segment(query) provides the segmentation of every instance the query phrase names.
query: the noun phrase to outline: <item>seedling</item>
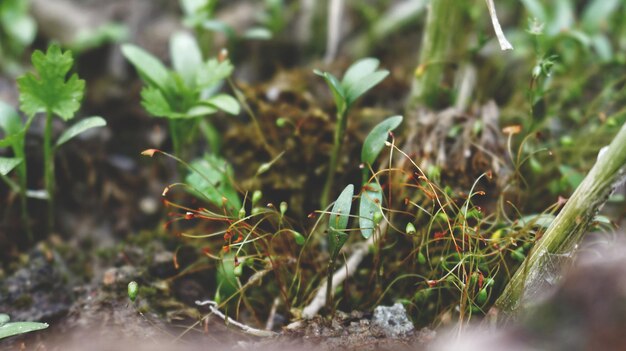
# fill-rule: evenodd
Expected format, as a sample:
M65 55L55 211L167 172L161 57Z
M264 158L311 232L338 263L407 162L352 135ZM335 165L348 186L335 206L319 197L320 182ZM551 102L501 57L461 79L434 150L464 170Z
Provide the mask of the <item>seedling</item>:
M322 192L321 201L322 208L328 204L328 200L333 184L333 180L337 169L339 156L341 152L341 148L347 124L347 116L350 109L359 97L381 82L389 73L387 70L378 70L379 62L376 58L365 58L356 62L348 68L341 83L336 77L329 73L315 70L314 73L324 78L328 86L332 93L337 110L337 120L334 135L334 143L328 170L327 178Z
M351 184L346 186L335 202L330 213L328 228L328 239L330 255L327 272L326 303L329 308L332 308L332 280L333 272L337 256L348 238L346 231L348 224L352 203L352 199L354 192L354 186Z
M5 70L10 73L15 73L19 71L19 67L18 62L24 51L33 41L37 33L37 26L35 21L29 14L29 2L22 0L4 0L0 2L0 69Z
M369 174L373 164L382 150L389 136L390 132L399 126L403 119L403 116L393 116L386 119L374 127L365 140L362 148L361 159L363 166L363 190L360 197L359 216L359 226L363 237L367 239L372 235L377 224L375 218L382 215L382 190L375 177L370 182Z
M262 12L258 13L258 25L251 27L242 33L238 33L235 28L224 22L214 18L215 7L218 2L215 0L181 0L180 2L184 17L183 22L187 27L192 28L201 40L203 53L210 52L211 38L213 32L224 34L228 40L229 44L229 48L235 50L240 46L237 44L244 40L268 40L285 27L284 5L283 0L265 0L265 6Z
M34 331L45 329L49 326L47 323L29 322L10 322L10 317L6 314L0 314L0 340L8 337L22 334Z
M194 141L194 136L198 127L203 131L214 153L218 152L220 144L218 134L212 126L201 119L204 117L213 114L220 110L236 116L240 112L240 106L236 99L227 94L216 94L224 79L231 75L233 67L227 58L203 60L201 52L195 39L189 34L181 32L173 35L170 41L170 52L174 70L169 70L156 58L139 47L129 44L123 46L122 51L125 56L134 66L143 80L145 85L141 93L143 106L151 115L168 119L174 151L180 157L185 158L186 153L184 148Z
M9 186L12 190L20 194L20 199L22 216L22 220L30 238L32 235L28 224L27 207L27 170L24 146L24 139L25 131L33 119L28 119L27 126L23 126L20 118L17 112L10 106L0 101L0 129L4 134L4 138L0 140L0 147L6 147L11 149L13 153L13 157L9 158L4 157L0 158L0 176ZM7 175L15 169L18 176L18 183L13 182Z
M18 137L24 138L26 129L30 126L32 118L38 113L42 112L46 115L44 134L44 179L49 205L48 221L50 228L53 224L53 211L55 179L54 172L54 155L57 148L74 137L89 129L106 125L105 121L100 117L92 117L82 120L65 131L59 138L55 144L53 144L52 120L55 115L66 121L73 119L83 97L84 93L85 82L74 73L67 80L67 76L73 65L73 59L70 51L63 52L58 45L51 45L45 54L38 50L33 53L32 60L36 73L28 73L17 80L18 88L20 92L20 109L28 115L29 119L24 130Z

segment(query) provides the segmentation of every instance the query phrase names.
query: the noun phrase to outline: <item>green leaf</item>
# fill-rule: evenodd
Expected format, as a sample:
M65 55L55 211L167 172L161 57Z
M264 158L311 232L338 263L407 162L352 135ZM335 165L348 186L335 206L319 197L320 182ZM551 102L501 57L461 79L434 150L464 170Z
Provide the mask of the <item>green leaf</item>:
M219 110L215 107L206 105L198 105L200 106L195 106L188 110L186 114L189 118L193 118L205 116L216 113Z
M364 58L353 63L348 69L344 75L342 82L342 86L346 89L351 86L355 84L360 80L365 77L375 72L379 65L379 60L374 58Z
M363 237L367 239L372 235L376 226L374 219L375 214L381 212L382 196L382 190L380 186L376 181L372 181L364 187L360 197L359 216L359 226Z
M572 189L576 189L584 179L584 175L573 168L565 165L560 165L558 168L563 177L568 183Z
M272 33L269 29L262 27L253 27L248 30L243 34L243 38L251 40L268 40L272 39Z
M67 51L63 52L58 45L51 45L45 54L38 50L33 53L32 62L38 74L28 73L17 80L20 96L20 108L27 114L32 116L39 112L50 111L65 120L71 119L79 108L84 92L85 82L74 73L66 82L66 77L73 64L71 52Z
M17 134L21 132L23 128L22 122L17 112L9 105L1 101L0 102L0 129L5 133L5 137L8 137Z
M582 25L586 32L593 33L601 29L602 23L605 23L611 14L615 13L620 5L623 5L623 1L619 0L593 0L585 8L582 17Z
M337 109L340 114L344 112L347 107L346 100L346 96L343 88L335 76L327 72L322 72L318 70L314 70L315 74L324 78L326 82L332 93Z
M210 59L203 65L201 67L197 73L197 86L202 89L208 89L213 87L217 85L226 78L232 74L234 68L228 59L220 62L216 59Z
M403 116L392 116L381 122L373 128L364 141L361 154L361 161L366 164L373 164L384 146L388 138L389 132L395 130L403 121Z
M240 106L237 100L233 97L229 95L225 94L220 94L215 96L214 96L205 101L205 103L220 109L232 115L236 115L240 113Z
M0 175L1 175L5 176L21 163L23 160L20 158L14 158L0 157Z
M216 20L209 20L202 21L202 27L207 30L221 33L225 34L227 38L231 41L236 39L237 35L234 29L229 25L224 22Z
M9 317L5 314L1 314L0 317L2 323L0 323L0 340L11 336L18 335L47 328L49 325L45 323L31 322L15 322L9 323Z
M179 32L172 35L170 42L170 56L172 60L172 64L175 71L179 73L186 85L193 87L196 81L196 73L200 68L203 63L202 55L195 38L187 32Z
M124 44L121 49L123 54L126 58L135 68L144 81L159 88L163 91L168 91L171 84L171 77L166 67L155 57L141 48L131 44Z
M141 94L142 100L141 105L152 115L158 117L175 118L180 117L177 113L172 110L168 102L162 92L158 88L154 87L147 86L142 89Z
M59 138L56 143L56 147L58 147L80 134L89 129L99 127L106 126L106 122L103 118L98 116L94 116L82 120L72 126L65 131Z
M348 239L348 235L345 231L347 227L352 205L352 199L354 192L354 186L351 184L346 186L335 202L330 213L329 224L329 243L331 260L334 260L342 247Z
M547 229L554 220L556 218L555 215L549 214L534 214L528 215L523 217L519 219L520 226L524 226L531 225L534 227L538 227L540 228Z
M192 171L186 176L186 182L195 190L191 193L200 198L205 199L214 205L220 208L225 205L229 213L236 213L241 207L241 200L231 181L232 177L232 169L226 161L214 155L207 154L201 159L197 159L191 163ZM227 199L225 204L223 204L223 198Z
M235 274L235 266L234 259L235 255L232 253L226 253L223 257L219 262L216 272L216 277L218 289L220 296L223 300L230 298L232 295L236 294L239 288L237 277Z
M46 329L49 325L45 323L31 322L14 322L12 323L8 323L0 327L0 339L6 338L12 336L18 335L30 332L39 330Z
M363 94L368 91L372 88L377 85L388 76L389 72L390 71L384 70L378 71L364 77L359 80L346 89L347 104L350 105Z

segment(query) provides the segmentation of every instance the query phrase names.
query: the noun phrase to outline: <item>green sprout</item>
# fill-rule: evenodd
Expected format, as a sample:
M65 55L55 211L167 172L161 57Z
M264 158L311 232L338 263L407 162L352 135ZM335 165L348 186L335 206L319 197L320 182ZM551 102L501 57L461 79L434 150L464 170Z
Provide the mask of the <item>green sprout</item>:
M73 119L80 106L84 94L85 82L78 78L76 72L67 78L68 73L72 68L74 60L70 51L63 52L58 45L51 45L45 54L38 50L33 53L32 62L37 73L28 73L16 80L20 94L20 109L30 117L23 132L17 133L17 138L23 138L34 116L41 112L45 113L44 146L44 182L49 203L48 222L50 228L53 224L53 209L55 184L54 167L54 156L56 149L74 137L89 129L106 125L105 121L100 117L91 117L80 121L68 129L53 143L52 119L55 115L66 121Z
M18 113L11 106L0 101L0 129L4 134L4 138L0 140L0 148L10 148L13 153L13 157L0 157L0 176L8 185L13 191L19 193L21 206L22 220L25 226L30 240L32 236L28 223L27 208L27 170L25 152L25 132L32 120L32 118L27 122L27 126L24 126ZM18 176L18 183L13 182L7 175L15 169Z
M329 198L338 164L338 161L345 132L347 125L347 116L350 109L359 97L381 82L390 73L386 70L378 70L379 62L376 58L364 58L351 65L346 72L341 83L336 77L329 73L315 70L314 73L324 78L332 93L337 110L337 122L334 134L334 142L326 181L322 192L321 201L322 207L326 206Z
M137 70L145 85L141 93L143 106L152 116L168 118L174 152L184 158L184 148L194 142L194 135L199 127L207 139L214 153L218 152L220 146L219 135L215 129L201 118L215 113L220 110L236 116L239 112L240 106L236 99L229 95L217 93L224 79L231 75L233 67L227 58L203 60L201 52L195 39L189 34L181 32L173 35L170 41L170 47L173 70L168 70L158 59L142 49L134 45L128 44L122 46L122 52Z
M354 191L354 186L351 184L346 186L335 202L330 213L328 228L328 239L330 254L327 273L326 302L328 307L332 309L332 281L333 271L337 257L341 249L349 237L346 231L348 225Z
M5 70L10 73L14 73L20 71L18 62L24 51L34 40L37 33L37 26L35 21L29 14L29 1L19 0L4 0L0 2L0 69Z
M225 22L215 18L215 8L218 0L181 0L180 3L184 17L183 24L189 28L193 29L202 44L202 53L208 53L211 49L212 37L212 33L222 33L228 41L229 47L233 51L240 47L238 44L245 40L268 40L281 31L286 25L284 10L285 6L282 0L265 0L263 10L256 16L257 24L239 34L234 27Z
M45 329L49 326L47 323L31 322L10 322L10 317L6 314L0 314L0 340L8 337L22 334L34 331Z

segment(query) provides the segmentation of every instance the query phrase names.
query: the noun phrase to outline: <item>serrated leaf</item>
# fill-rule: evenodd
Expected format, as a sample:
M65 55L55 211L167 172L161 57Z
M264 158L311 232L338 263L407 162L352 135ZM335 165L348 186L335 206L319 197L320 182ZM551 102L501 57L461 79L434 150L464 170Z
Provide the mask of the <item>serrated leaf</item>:
M382 189L376 181L372 181L364 187L360 197L359 214L359 225L363 238L368 239L372 235L376 226L374 219L375 214L381 212L382 194Z
M141 94L142 100L141 104L150 114L157 117L176 118L175 116L177 115L171 108L168 102L163 94L159 88L148 86L142 89Z
M329 244L331 259L334 260L342 247L348 239L348 234L344 231L347 229L352 203L352 199L354 192L354 186L351 184L346 186L337 199L334 204L331 211L329 221Z
M19 165L23 160L20 158L14 158L0 157L0 175L6 176L9 173Z
M347 88L345 93L348 105L350 105L363 94L368 91L372 88L377 85L389 75L389 71L385 70L381 70L370 74L362 78Z
M49 111L65 120L71 119L79 108L84 92L85 82L74 73L66 82L66 77L73 64L73 59L70 51L63 52L58 45L51 45L45 54L38 50L33 53L32 59L37 75L29 73L17 79L18 86L20 93L20 108L27 114L32 116L39 112Z
M196 80L197 78L197 86L202 89L208 89L213 87L217 85L226 78L232 74L234 68L228 59L221 62L215 59L210 59L198 70Z
M13 322L11 323L7 323L0 326L0 339L6 338L11 336L18 335L47 328L49 325L45 323L31 322Z
M196 82L196 74L203 63L202 55L195 38L187 32L179 32L172 35L170 42L170 56L172 60L172 65L175 71L179 73L186 85L193 87Z
M58 147L70 140L76 136L90 129L98 127L106 126L106 122L103 118L98 116L94 116L82 120L72 126L65 131L59 138L56 143L56 147Z
M155 57L141 48L131 44L124 44L121 48L123 54L130 63L134 66L141 78L149 84L157 87L164 91L168 91L171 83L171 77L166 67Z
M361 162L368 164L373 164L384 146L388 138L389 132L395 130L403 121L403 116L392 116L377 124L367 136L363 144L361 155Z
M240 114L240 106L237 100L233 97L229 95L225 94L220 94L215 96L214 96L205 101L205 103L215 107L228 113L234 115Z
M357 61L350 66L344 75L342 82L342 86L346 89L351 86L352 86L364 77L365 77L375 72L379 65L379 60L374 58L364 58Z
M186 183L196 190L191 193L199 198L204 199L216 206L221 208L224 204L221 198L226 198L226 208L230 213L234 213L241 208L241 201L239 195L231 182L232 176L232 169L226 161L216 156L207 153L203 158L195 160L191 164L192 169L186 178Z

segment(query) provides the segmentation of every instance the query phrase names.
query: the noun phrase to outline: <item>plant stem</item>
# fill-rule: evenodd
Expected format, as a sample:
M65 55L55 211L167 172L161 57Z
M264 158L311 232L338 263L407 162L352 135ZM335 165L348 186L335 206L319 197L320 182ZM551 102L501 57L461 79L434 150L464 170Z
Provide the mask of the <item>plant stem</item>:
M337 168L343 140L347 124L347 110L337 113L337 123L334 134L334 142L329 165L327 177L322 193L320 203L321 207L324 208L329 204L329 198Z
M14 153L17 157L23 159L17 170L19 181L19 190L21 209L21 214L22 222L25 227L29 241L32 241L33 239L32 231L29 222L27 208L27 167L23 141L14 149Z
M328 311L331 311L331 315L332 315L333 305L333 291L332 284L333 274L333 270L335 265L335 261L334 258L329 261L327 272L326 295L326 304Z
M415 77L408 105L410 109L420 105L425 105L431 107L437 107L449 105L451 101L445 101L443 84L445 75L445 69L448 64L458 60L457 53L465 53L466 31L464 17L465 6L457 0L432 0L429 5L428 14L419 57L419 64L415 72Z
M515 273L494 305L507 316L519 308L528 297L524 297L526 287L536 287L540 280L548 274L558 274L558 272L549 272L555 269L550 260L555 255L569 255L575 248L587 231L601 205L607 200L615 185L625 175L626 159L626 125L625 123L606 151L600 156L595 164L533 249L520 267Z
M54 149L52 143L52 121L53 115L51 111L46 111L46 117L44 133L44 178L45 186L48 196L48 229L51 230L54 224L54 187L55 183L54 164Z

